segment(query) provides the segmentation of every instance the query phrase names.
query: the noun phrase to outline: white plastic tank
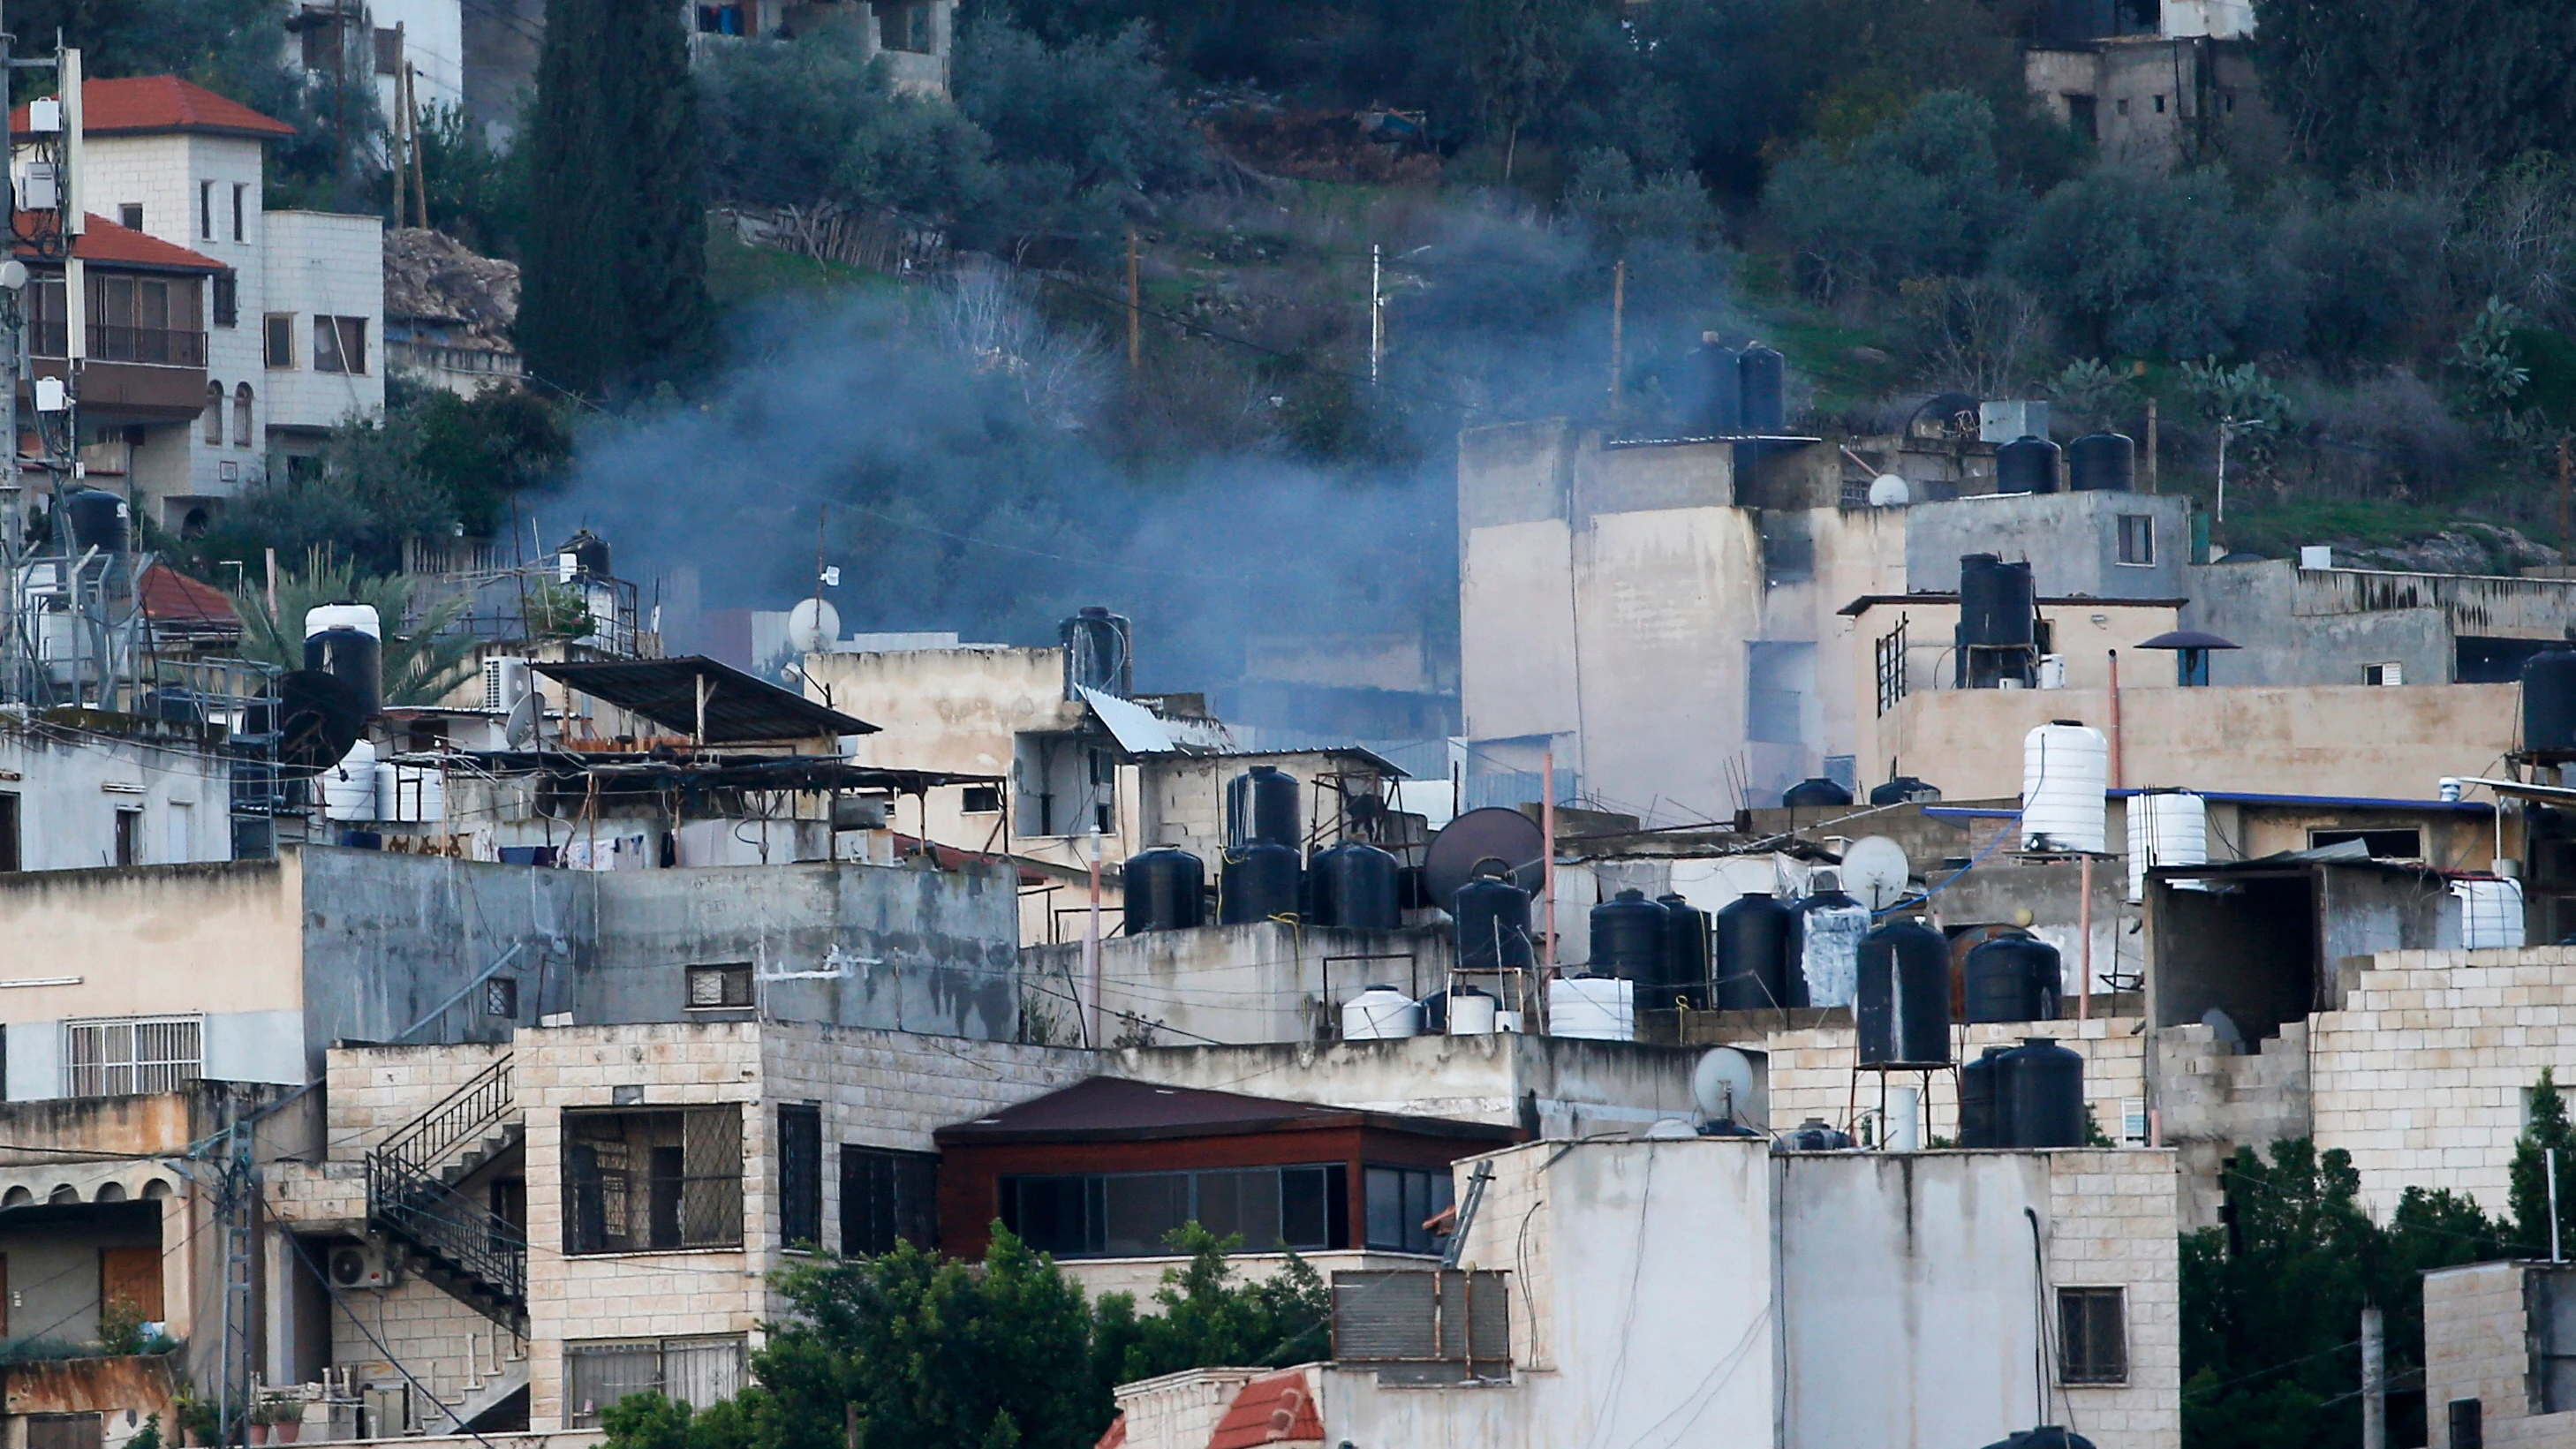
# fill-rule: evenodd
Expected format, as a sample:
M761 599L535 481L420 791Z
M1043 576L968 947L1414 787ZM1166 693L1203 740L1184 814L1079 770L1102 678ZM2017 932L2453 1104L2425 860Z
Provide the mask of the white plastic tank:
M2525 944L2524 905L2520 882L2512 879L2469 879L2454 881L2449 890L2460 903L2461 945L2464 949L2520 948Z
M443 772L427 766L381 763L376 766L376 781L378 818L388 821L410 823L437 823L445 820Z
M1873 922L1869 907L1840 893L1837 872L1817 871L1810 882L1820 897L1830 893L1831 904L1820 904L1812 897L1796 909L1801 933L1799 967L1805 982L1808 1004L1816 1007L1851 1006L1857 985L1857 953Z
M1471 988L1457 988L1449 992L1446 1015L1447 1034L1454 1036L1477 1036L1494 1034L1498 1030L1499 1000L1491 994Z
M362 739L355 742L340 762L322 773L324 816L328 820L365 822L377 820L378 789L377 752L372 742Z
M332 604L312 607L305 616L304 635L308 639L334 628L351 628L382 641L380 618L376 607L363 604Z
M2125 802L2129 901L2142 901L2145 872L2157 866L2198 866L2208 862L2206 803L2202 796L2185 792L2160 791L2132 796Z
M2103 733L2074 721L2055 721L2032 728L2025 736L2022 839L2024 850L2104 853L2106 846L2107 741Z
M1422 1034L1423 1014L1420 1004L1389 985L1371 986L1350 999L1342 1008L1342 1035L1344 1040L1365 1040L1410 1038Z
M2037 677L2037 687L2041 689L2063 689L2067 687L2066 658L2060 654L2049 654L2040 656Z
M1559 978L1548 982L1549 1033L1556 1037L1628 1041L1635 1039L1634 982L1601 976L1585 975Z

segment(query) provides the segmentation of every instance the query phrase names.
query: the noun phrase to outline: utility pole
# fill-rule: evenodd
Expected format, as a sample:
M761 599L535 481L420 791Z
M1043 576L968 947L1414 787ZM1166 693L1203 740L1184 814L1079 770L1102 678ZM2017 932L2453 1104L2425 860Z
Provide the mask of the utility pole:
M2570 550L2570 508L2571 468L2576 466L2576 460L2571 460L2571 439L2563 434L2557 444L2558 488L2557 520L2561 551Z
M1620 414L1623 399L1625 259L1614 264L1613 311L1611 321L1609 395L1610 418L1615 426Z
M1132 225L1128 230L1127 245L1128 332L1127 343L1129 372L1132 380L1141 372L1141 300L1138 232Z
M2159 462L2159 410L2157 398L2148 397L2146 407L2146 493L2153 494L2159 492L2160 471Z
M1374 388L1380 381L1384 344L1384 320L1382 278L1382 245L1372 242L1369 311L1370 330L1369 381ZM2566 531L2562 520L2562 536Z
M420 138L416 67L406 59L402 67L403 111L410 138L410 155L417 221L422 230L430 227L425 181L425 169Z
M2387 1449L2386 1414L2386 1381L2383 1320L2381 1311L2376 1305L2365 1305L2361 1312L2363 1449Z
M395 78L395 107L389 142L392 177L392 227L399 230L407 224L408 212L406 194L409 171L408 148L411 142L408 132L409 113L402 73L405 67L398 63ZM395 31L398 62L402 53L407 22L398 22Z

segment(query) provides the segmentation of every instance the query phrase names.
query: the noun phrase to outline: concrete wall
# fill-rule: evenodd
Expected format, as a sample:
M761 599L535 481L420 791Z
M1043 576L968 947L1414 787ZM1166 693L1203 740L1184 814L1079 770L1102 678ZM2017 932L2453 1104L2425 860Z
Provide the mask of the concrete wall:
M2273 1143L2311 1135L2309 1022L2284 1023L2276 1035L2249 1042L2244 1053L2216 1040L2212 1027L2198 1024L2156 1029L2147 1034L2151 1106L2157 1112L2162 1144L2174 1150L2180 1174L2181 1210L2187 1229L2217 1225L2225 1198L2220 1187L2222 1168L2238 1147L2250 1147L2268 1160Z
M2191 567L2184 626L2216 633L2243 647L2212 654L2213 684L2359 684L2364 666L2397 663L2409 684L2444 684L2454 679L2456 638L2463 636L2559 641L2576 618L2576 580L2421 574L2349 569L2302 569L2288 559Z
M382 220L376 217L303 211L266 212L267 240L261 258L267 312L295 316L295 367L267 369L267 428L326 429L351 416L371 416L382 409L384 389ZM365 319L368 350L363 373L327 373L314 369L312 323L316 315Z
M2127 689L2125 677L2121 698L2123 785L2289 794L2348 795L2363 781L2371 795L2431 799L2439 777L2477 775L2514 746L2518 724L2517 688L2513 685L2351 686ZM2101 690L1947 691L1911 696L1878 721L1876 757L1895 755L1954 799L2018 798L2022 781L2022 740L2030 727L2056 719L2076 719L2103 729L2109 722L2109 697Z
M1310 1042L1339 1034L1341 1005L1373 983L1393 984L1415 998L1445 989L1454 952L1448 930L1365 932L1264 923L1109 937L1101 945L1103 1040L1217 1044ZM1073 1011L1066 995L1078 986L1084 999L1082 945L1026 948L1021 957L1029 990L1043 994L1061 1015Z
M1955 593L1960 585L1960 557L1984 552L2032 564L2035 587L2042 596L2088 595L2105 599L2177 599L2184 596L2184 561L2188 553L2190 500L2181 496L2092 491L2045 494L1989 494L1915 505L1905 510L1905 591ZM2119 562L2120 516L2139 515L2153 519L2153 563L2126 564Z
M89 735L73 736L12 728L0 734L0 771L8 771L6 791L18 797L20 866L27 872L114 866L119 812L137 812L141 863L164 864L231 860L229 761L202 749Z
M2497 1262L2436 1270L2424 1275L2425 1379L2429 1439L2432 1449L2463 1449L2449 1435L2448 1404L2471 1398L2480 1403L2484 1445L2497 1449L2576 1443L2576 1413L2533 1414L2532 1352L2526 1283L2532 1264Z

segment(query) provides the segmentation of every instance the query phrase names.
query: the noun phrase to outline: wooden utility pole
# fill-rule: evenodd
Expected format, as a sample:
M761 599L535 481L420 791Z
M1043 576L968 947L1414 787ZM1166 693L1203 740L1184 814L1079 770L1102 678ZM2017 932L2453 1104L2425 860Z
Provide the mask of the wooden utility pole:
M425 230L431 225L427 204L424 163L421 143L415 66L405 59L402 69L403 111L410 138L409 152L413 175L413 186L418 226Z
M409 172L409 149L414 143L410 136L408 98L403 85L403 66L398 63L394 80L394 111L389 139L392 189L392 227L399 230L409 224L406 197ZM405 25L399 22L395 28L398 62Z
M2562 552L2571 550L2570 529L2571 470L2576 468L2576 460L2571 460L2571 438L2562 435L2557 448L2558 479L2559 483L2557 517L2558 530Z
M1623 399L1623 369L1625 264L1623 259L1614 265L1614 286L1611 328L1609 393L1610 415L1614 425L1619 416Z
M1141 300L1138 233L1131 225L1127 236L1128 346L1128 363L1131 379L1141 372Z
M2149 397L2146 404L2146 493L2153 494L2159 492L2159 415L2157 398Z

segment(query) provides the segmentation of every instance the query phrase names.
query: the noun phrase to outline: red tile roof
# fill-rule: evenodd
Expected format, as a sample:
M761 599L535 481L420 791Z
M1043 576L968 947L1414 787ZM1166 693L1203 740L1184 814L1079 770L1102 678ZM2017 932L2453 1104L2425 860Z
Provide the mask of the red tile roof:
M1252 1449L1275 1444L1321 1444L1326 1434L1304 1373L1293 1371L1254 1380L1243 1387L1211 1436L1207 1449Z
M137 591L143 612L153 623L169 625L185 633L239 636L240 620L224 592L158 563L143 574Z
M174 75L118 79L93 79L83 82L83 125L84 134L142 134L177 131L265 138L293 135L295 128ZM10 114L13 134L28 136L28 106L20 105Z
M158 269L221 272L230 268L217 260L90 214L87 218L87 228L74 245L75 254L86 263ZM18 235L33 236L50 233L55 220L52 213L19 212L16 219ZM31 243L22 243L16 248L20 258L33 261L40 255Z
M1123 1449L1127 1438L1127 1420L1123 1411L1116 1416L1108 1429L1097 1442L1093 1449Z

